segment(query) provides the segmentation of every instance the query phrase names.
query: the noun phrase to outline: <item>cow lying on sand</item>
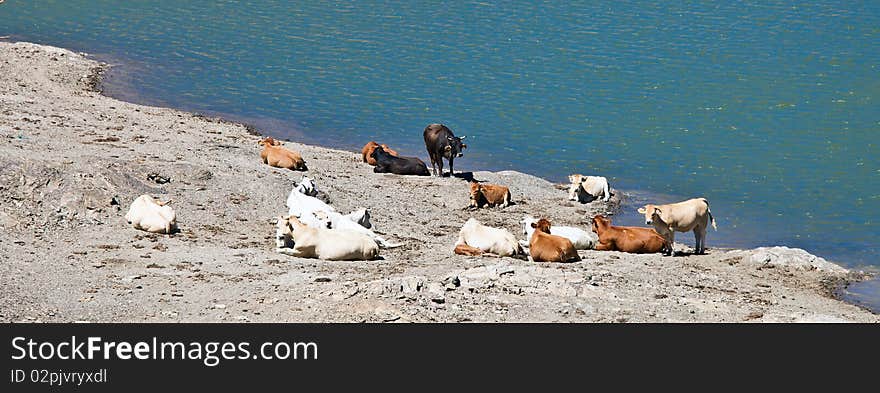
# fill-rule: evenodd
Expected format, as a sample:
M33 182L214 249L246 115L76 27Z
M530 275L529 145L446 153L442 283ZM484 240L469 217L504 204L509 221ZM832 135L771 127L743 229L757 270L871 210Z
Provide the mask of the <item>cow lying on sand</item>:
M374 173L391 173L401 175L408 175L429 176L430 174L424 162L418 158L414 157L399 157L391 155L380 146L374 148L371 156L376 162L374 169Z
M509 256L522 255L523 252L514 235L507 230L485 226L480 223L474 218L470 218L461 228L454 252L461 255L480 255L484 253L500 256Z
M373 150L377 147L381 146L387 153L393 156L397 157L398 153L390 148L385 144L379 144L374 141L369 141L362 149L362 156L363 162L369 163L367 164L375 167L376 162L372 155Z
M700 254L705 253L705 241L708 225L710 221L713 228L717 231L717 226L710 210L708 201L704 198L696 198L673 204L657 205L649 204L637 210L645 216L646 224L652 225L657 232L666 239L670 246L669 254L673 254L671 248L674 243L674 231L683 232L693 231L695 236L695 253Z
M572 262L581 260L571 241L563 237L550 234L551 223L546 219L542 218L530 226L535 230L530 238L529 247L530 260L538 262Z
M315 197L314 195L318 195L318 191L313 180L307 176L303 176L300 181L291 191L287 199L286 204L289 210L288 215L299 218L300 221L312 227L320 227L324 224L318 220L315 214L317 212L336 213L335 208ZM365 209L359 209L351 213L340 216L350 220L368 229L372 226L370 220L370 213Z
M286 201L286 204L289 210L288 215L308 220L312 213L319 211L331 212L335 212L335 208L313 196L317 194L317 190L312 179L304 175L291 191Z
M379 248L375 241L368 236L357 232L341 229L327 229L310 227L302 223L294 217L286 216L280 216L276 225L276 251L282 253L296 257L307 258L315 258L325 260L372 260L379 256ZM292 248L287 246L292 244Z
M506 207L511 205L511 194L508 188L503 186L488 184L482 184L474 181L470 183L470 203L469 207L474 208L479 208L484 206L488 206L492 207L497 206Z
M630 253L654 253L665 252L670 247L667 243L664 238L651 228L616 226L611 225L611 221L602 215L598 215L592 218L592 231L598 235L598 242L595 247L595 250L604 251L620 251Z
M595 236L588 232L580 228L565 226L553 226L549 229L551 234L568 238L576 249L580 250L593 249L595 242ZM532 235L535 230L532 224L537 223L537 219L531 216L526 215L521 222L522 228L522 234L526 235L526 239L531 239ZM528 246L528 240L519 241L521 245Z
M604 201L608 201L611 196L607 178L599 176L586 176L579 174L574 174L569 176L570 183L569 192L569 200L583 203L587 203L602 197Z
M443 176L443 157L449 161L450 172L449 173L451 177L454 173L453 163L456 157L463 157L462 151L468 146L462 143L466 136L456 137L450 129L444 125L435 123L427 126L423 133L424 141L432 166L435 176Z
M320 225L317 227L329 229L342 229L357 232L368 236L377 242L377 244L383 248L393 248L402 246L402 244L394 244L389 242L374 232L370 229L366 228L357 222L357 220L352 218L351 215L346 216L336 212L317 211L313 213Z
M133 201L125 217L128 223L132 225L135 229L143 230L148 232L169 234L176 229L176 214L172 207L167 205L172 201L160 202L148 195L141 195Z
M281 146L281 142L275 140L271 137L263 139L258 143L264 147L260 154L262 161L270 166L295 170L308 170L302 157L299 153L287 149Z

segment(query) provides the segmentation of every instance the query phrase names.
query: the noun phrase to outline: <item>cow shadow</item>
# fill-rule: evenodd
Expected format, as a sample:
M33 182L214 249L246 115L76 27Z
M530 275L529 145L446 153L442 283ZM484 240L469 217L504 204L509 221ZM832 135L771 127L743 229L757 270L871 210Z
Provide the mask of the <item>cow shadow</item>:
M446 176L446 177L462 179L468 182L473 182L477 180L475 180L473 172L461 172L457 173L451 173L447 175Z

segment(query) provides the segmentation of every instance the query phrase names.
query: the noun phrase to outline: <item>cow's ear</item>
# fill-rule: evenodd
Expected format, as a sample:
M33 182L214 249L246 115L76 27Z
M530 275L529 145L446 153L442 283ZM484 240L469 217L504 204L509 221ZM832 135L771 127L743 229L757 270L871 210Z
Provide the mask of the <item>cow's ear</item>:
M638 209L638 213L643 214L647 213L646 212L646 208L644 207Z
M655 207L653 215L661 215L662 213L660 209L656 208Z
M467 145L466 144L462 144L461 148L463 149L467 148Z
M451 151L452 147L451 149L451 146L447 145L448 146L445 146L444 150L447 152Z

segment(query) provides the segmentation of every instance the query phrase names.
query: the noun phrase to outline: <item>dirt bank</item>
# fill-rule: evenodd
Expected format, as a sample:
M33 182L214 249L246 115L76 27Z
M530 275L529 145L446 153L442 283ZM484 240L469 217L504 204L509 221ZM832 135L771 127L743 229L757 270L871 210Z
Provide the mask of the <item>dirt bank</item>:
M613 209L599 202L583 205L566 201L566 193L547 181L517 172L474 172L473 177L511 186L516 206L467 212L467 183L460 178L406 177L373 173L357 153L289 143L306 158L310 175L340 211L369 207L378 232L406 246L382 252L383 260L364 262L331 262L291 258L274 252L272 218L285 212L284 200L300 173L270 168L259 163L257 138L243 126L179 111L120 102L95 92L100 65L68 50L25 43L0 43L0 279L0 321L339 321L343 322L468 321L589 321L612 322L671 321L879 321L878 316L829 297L831 287L856 275L803 251L779 248L751 250L709 250L708 255L675 257L582 251L583 262L571 264L538 264L516 259L462 257L450 253L459 228L471 215L486 224L518 231L518 222L524 214L549 217L556 224L586 226L587 216ZM130 228L123 218L129 202L142 193L174 199L181 232L172 236L152 235ZM457 169L469 170L466 157L457 162ZM423 151L400 151L405 155L426 156Z

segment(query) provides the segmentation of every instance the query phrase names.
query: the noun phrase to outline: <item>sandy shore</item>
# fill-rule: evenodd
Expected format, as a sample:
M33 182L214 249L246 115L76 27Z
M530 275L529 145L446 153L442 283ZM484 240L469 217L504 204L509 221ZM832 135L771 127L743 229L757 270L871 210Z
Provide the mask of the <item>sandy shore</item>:
M478 258L453 255L451 250L459 228L471 215L488 225L508 228L519 236L518 222L524 214L549 217L556 224L586 226L587 217L611 208L599 202L583 205L566 201L566 193L545 180L515 172L474 172L474 178L510 185L517 204L505 209L462 210L468 203L466 182L459 178L407 177L375 173L354 153L288 142L305 156L312 177L340 211L369 207L378 232L406 246L382 252L383 260L364 262L332 262L294 258L274 253L272 218L286 211L284 200L301 173L269 168L259 162L257 139L245 126L179 111L120 102L97 93L101 64L67 50L25 43L0 43L0 308L0 321L105 321L134 322L255 321L424 322L431 321L738 322L843 321L880 322L879 316L831 297L836 285L861 276L805 252L790 249L722 250L710 248L708 255L668 257L582 250L583 262L568 264L539 264L511 258ZM131 200L144 193L173 199L182 232L172 236L152 235L130 228L122 218ZM457 161L457 169L469 170L466 157ZM424 151L401 151L405 155L426 156ZM159 185L152 173L171 180Z

